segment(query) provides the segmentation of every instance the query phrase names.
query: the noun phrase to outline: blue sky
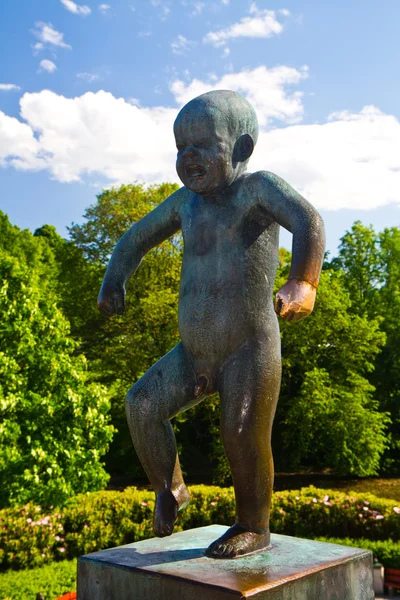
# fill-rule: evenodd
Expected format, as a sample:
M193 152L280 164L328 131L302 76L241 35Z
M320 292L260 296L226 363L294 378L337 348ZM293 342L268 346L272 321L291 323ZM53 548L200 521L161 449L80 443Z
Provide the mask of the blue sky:
M231 88L246 96L256 108L260 122L260 139L249 170L268 169L283 176L319 209L326 223L329 250L334 253L340 238L356 218L379 229L400 224L400 79L398 73L400 3L393 0L381 2L337 0L333 3L314 1L250 2L239 0L110 0L103 2L62 0L18 0L0 3L0 39L2 59L0 69L0 207L15 225L33 230L45 223L54 224L63 236L67 225L81 221L84 211L103 187L136 181L152 182L175 180L172 123L179 107L192 97L213 88ZM290 245L289 236L282 236L282 244Z

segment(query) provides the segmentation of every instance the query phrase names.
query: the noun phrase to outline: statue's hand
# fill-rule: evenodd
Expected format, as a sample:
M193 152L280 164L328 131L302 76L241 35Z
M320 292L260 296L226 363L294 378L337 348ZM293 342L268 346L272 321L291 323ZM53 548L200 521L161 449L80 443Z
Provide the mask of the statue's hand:
M105 317L111 317L117 314L119 315L123 313L125 309L125 296L126 294L124 285L104 281L99 294L97 304L99 310Z
M316 288L306 281L291 279L277 292L275 300L275 310L278 315L289 321L298 321L309 315L312 311L314 306L316 294Z

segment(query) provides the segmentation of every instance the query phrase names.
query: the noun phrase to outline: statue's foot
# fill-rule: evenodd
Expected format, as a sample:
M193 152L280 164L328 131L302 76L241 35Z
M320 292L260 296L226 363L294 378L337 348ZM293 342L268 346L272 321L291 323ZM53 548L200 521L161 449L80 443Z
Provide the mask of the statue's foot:
M186 487L182 486L175 495L169 490L165 490L157 494L155 507L153 524L154 532L157 537L164 537L172 534L178 511L186 506L190 500L190 494Z
M247 529L239 524L235 524L218 539L211 544L206 551L206 556L213 558L217 558L226 559L241 556L268 549L270 544L270 535L268 530L261 533L256 533Z

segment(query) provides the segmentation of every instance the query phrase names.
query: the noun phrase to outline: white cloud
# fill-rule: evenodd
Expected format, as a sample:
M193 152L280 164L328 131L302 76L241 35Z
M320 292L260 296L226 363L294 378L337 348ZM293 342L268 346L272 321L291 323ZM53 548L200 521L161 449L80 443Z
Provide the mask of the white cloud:
M99 75L97 74L89 73L87 72L77 73L76 77L89 83L91 83L94 81L99 79Z
M197 16L201 14L205 6L205 4L206 3L198 1L200 2L194 2L193 6L193 10L191 14L191 16Z
M34 45L34 50L41 50L47 45L59 47L67 49L71 49L71 46L64 42L64 34L56 30L51 23L37 22L36 21L35 25L37 29L33 30L33 34L39 39L39 43Z
M40 71L44 70L50 73L53 73L57 68L56 64L50 60L46 59L45 59L40 62Z
M384 113L373 107L367 107L356 113L342 112L333 114L323 123L307 125L299 123L303 110L301 94L292 91L292 86L300 84L306 73L285 67L271 69L261 68L212 78L208 81L194 80L187 83L176 81L171 84L171 90L179 106L196 95L212 88L236 89L248 98L256 107L261 125L259 141L250 163L250 170L268 169L282 176L320 209L350 208L355 209L369 209L395 202L400 203L400 121L395 117ZM0 164L24 170L47 170L53 178L65 182L84 180L87 175L105 177L110 183L178 181L175 171L175 151L172 125L178 109L169 107L142 107L138 100L117 98L108 92L87 93L79 97L67 98L47 90L36 93L25 93L20 101L21 119L11 118L0 111Z
M181 4L186 7L189 6L192 8L191 13L190 11L189 16L194 17L201 15L202 12L206 5L205 2L197 0L191 0L190 2L187 0L181 0Z
M0 166L10 165L18 168L20 165L24 170L35 169L46 169L46 164L41 162L38 158L40 151L39 142L35 139L33 131L30 125L23 123L17 119L6 115L0 110Z
M187 53L195 44L196 43L188 39L182 35L178 35L177 39L170 44L173 53L178 55Z
M400 203L400 156L398 150L400 146L400 122L396 117L382 113L376 107L366 106L358 113L343 112L332 115L327 122L321 124L292 126L263 133L260 137L252 163L253 170L268 169L282 176L317 207L329 210L347 208L366 210L392 203Z
M16 90L14 91L21 90L21 87L15 84L5 83L0 83L0 91L9 91Z
M277 119L284 122L291 123L299 121L303 114L302 93L298 91L290 92L286 88L300 83L303 78L307 77L307 69L304 68L300 71L290 67L283 66L267 69L264 65L252 70L245 70L235 73L228 73L219 78L213 78L207 81L194 79L188 84L180 80L174 81L171 88L178 102L184 104L194 97L212 89L229 89L240 93L249 99L257 113L260 125L264 126L272 119Z
M72 1L74 0L60 0L63 5L66 9L74 14L85 16L89 15L91 13L91 9L88 6L84 5L79 5Z
M98 8L101 14L106 15L108 15L111 8L112 7L108 4L103 4L105 3L98 5Z
M204 43L210 43L217 47L226 44L228 40L232 39L245 37L250 38L266 38L280 34L283 30L283 26L279 21L277 17L278 13L272 10L259 10L254 3L250 8L250 13L252 16L243 18L237 23L232 24L225 29L209 32L203 39Z
M95 93L89 92L77 98L66 98L48 90L37 93L26 93L21 99L21 117L26 123L13 119L14 127L21 126L15 133L16 142L13 146L3 135L2 123L0 119L0 149L4 148L5 155L0 157L10 165L23 170L48 170L53 178L63 182L79 181L88 174L105 177L111 182L118 182L139 180L147 182L177 179L174 173L175 151L172 128L177 109L160 107L152 108L139 108L121 98L117 99L112 94L102 91ZM34 142L30 141L30 147L25 149L21 139L29 133ZM22 146L24 153L18 151Z
M165 20L168 16L170 12L170 9L167 2L164 0L151 0L151 3L154 7L159 8L159 17L163 20Z

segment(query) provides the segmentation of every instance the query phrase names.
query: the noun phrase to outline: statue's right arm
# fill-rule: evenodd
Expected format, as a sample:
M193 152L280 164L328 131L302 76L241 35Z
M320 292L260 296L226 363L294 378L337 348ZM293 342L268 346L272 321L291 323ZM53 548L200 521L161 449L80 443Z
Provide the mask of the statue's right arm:
M125 286L139 266L142 259L149 250L175 234L181 228L180 209L187 196L188 190L184 187L179 189L153 210L139 221L133 224L131 228L124 234L117 244L110 259L98 298L98 309L106 316L112 316L123 312L125 304Z

